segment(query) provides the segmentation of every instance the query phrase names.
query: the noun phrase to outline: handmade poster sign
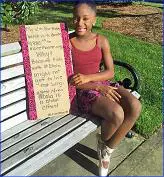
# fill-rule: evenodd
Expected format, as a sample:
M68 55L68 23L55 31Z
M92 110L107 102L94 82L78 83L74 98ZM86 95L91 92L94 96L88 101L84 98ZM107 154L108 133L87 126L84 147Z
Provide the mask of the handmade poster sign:
M76 94L74 86L68 86L68 79L73 73L70 51L69 43L69 39L66 27L64 23L58 23L56 24L50 24L30 25L20 26L20 33L22 48L23 60L26 80L28 100L27 103L27 107L29 119L40 119L50 117L57 115L65 115L69 113L70 109L70 103L72 103Z

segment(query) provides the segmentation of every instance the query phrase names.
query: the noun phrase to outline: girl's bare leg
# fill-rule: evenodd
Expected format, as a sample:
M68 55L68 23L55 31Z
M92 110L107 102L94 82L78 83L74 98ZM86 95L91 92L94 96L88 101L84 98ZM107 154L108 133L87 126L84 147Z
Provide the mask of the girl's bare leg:
M123 87L119 87L117 91L122 97L119 104L116 102L114 102L103 96L99 97L92 107L92 110L94 114L101 117L102 118L101 128L102 138L110 148L114 148L117 146L127 133L133 126L135 122L139 116L141 111L141 105L139 101L130 93L125 89Z
M116 102L114 102L106 97L102 96L98 98L94 104L93 103L92 110L93 114L94 114L102 118L101 123L101 132L102 140L107 141L110 139L120 126L123 122L124 118L124 112L121 106Z
M118 92L122 97L120 101L120 105L121 105L124 111L124 120L122 124L113 135L107 142L107 145L112 148L115 148L117 146L127 133L133 126L136 121L139 117L141 110L141 104L139 100L138 100L130 93L124 88L123 87L119 87Z

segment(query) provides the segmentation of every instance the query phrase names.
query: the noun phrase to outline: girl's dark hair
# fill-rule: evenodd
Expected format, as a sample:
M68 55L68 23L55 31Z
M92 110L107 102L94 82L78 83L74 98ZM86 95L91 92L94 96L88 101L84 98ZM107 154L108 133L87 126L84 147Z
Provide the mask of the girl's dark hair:
M82 4L86 4L95 12L95 16L97 12L96 6L96 3L92 0L78 0L77 2L76 0L73 11L75 12L76 8L80 5Z

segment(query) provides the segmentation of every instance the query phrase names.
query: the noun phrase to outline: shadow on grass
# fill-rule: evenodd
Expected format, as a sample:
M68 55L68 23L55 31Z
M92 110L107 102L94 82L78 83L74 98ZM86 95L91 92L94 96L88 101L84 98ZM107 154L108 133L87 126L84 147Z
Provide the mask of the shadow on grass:
M98 174L98 169L97 164L94 163L86 157L86 155L95 159L98 160L97 152L94 150L83 145L79 143L76 144L76 145L71 148L67 151L65 152L65 156L66 155L82 167L86 169L88 171L97 176Z
M121 14L117 12L112 10L107 10L109 11L106 11L102 12L104 11L99 11L97 14L97 16L107 18L123 17L146 17L150 15L152 15L163 14L158 12L158 13L143 14Z
M46 7L42 7L42 9L48 9L52 11L54 10L55 11L59 11L65 13L72 13L73 11L73 3L68 3L70 2L66 3L56 3L56 4L52 6L52 5L47 7L46 5Z
M62 23L62 22L67 24L69 27L73 28L72 17L65 17L54 14L52 14L46 11L46 12L44 11L40 13L35 16L35 18L31 19L30 23L28 24L34 24L39 23L37 24L48 23Z
M97 14L98 17L111 18L117 17L119 14L118 12L111 10L107 10L101 11L103 10L99 10L98 9Z
M71 15L73 11L73 3L58 3L52 6L46 7L45 8L43 7L41 8L43 12L44 14L40 14L39 17L40 15L39 19L40 21L46 19L44 18L48 18L48 21L46 22L56 22L57 19L57 22L61 22L69 20L69 22L73 20L71 18L61 17L54 15L54 20L55 19L54 21L51 16L53 16L53 15L48 14L54 11L55 12L57 12ZM98 17L107 18L124 17L139 17L146 16L144 17L151 15L159 14L159 11L158 13L142 14L120 14L117 10L103 9L105 10L99 9L98 8L97 15ZM46 10L46 13L44 13L45 12Z

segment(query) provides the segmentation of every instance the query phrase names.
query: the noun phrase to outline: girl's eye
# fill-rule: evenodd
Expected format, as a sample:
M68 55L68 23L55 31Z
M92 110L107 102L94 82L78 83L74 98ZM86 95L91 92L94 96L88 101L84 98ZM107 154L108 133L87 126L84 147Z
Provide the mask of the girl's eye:
M80 21L80 19L76 18L73 19L74 23L76 23Z
M80 21L80 19L78 18L73 18L74 23L76 23ZM89 18L83 18L85 19L81 19L84 21L89 21Z

